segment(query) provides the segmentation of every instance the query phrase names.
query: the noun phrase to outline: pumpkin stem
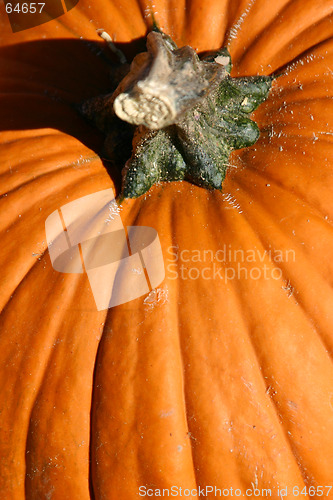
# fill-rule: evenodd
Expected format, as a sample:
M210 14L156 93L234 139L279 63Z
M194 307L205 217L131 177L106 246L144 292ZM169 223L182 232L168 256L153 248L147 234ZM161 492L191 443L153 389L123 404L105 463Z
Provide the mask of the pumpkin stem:
M147 46L148 52L139 55L134 59L129 73L123 80L118 88L118 94L113 103L115 112L119 118L135 125L142 125L153 130L158 130L176 123L185 112L204 99L206 95L219 85L222 80L228 75L224 65L208 62L202 62L191 47L184 47L179 50L170 37L160 32L150 32L147 37Z
M124 164L121 198L137 197L147 192L153 184L164 181L186 180L208 189L221 189L228 165L231 151L255 144L259 136L259 128L248 116L267 98L273 78L266 76L230 78L231 58L227 48L206 54L201 59L189 45L179 49L169 36L156 29L147 35L147 52L136 55L130 67L124 64L120 66L126 74L114 92L90 101L83 106L83 112L106 134L105 155L116 164ZM115 51L111 37L104 32L100 35L111 45L111 50ZM128 158L132 142L132 157Z

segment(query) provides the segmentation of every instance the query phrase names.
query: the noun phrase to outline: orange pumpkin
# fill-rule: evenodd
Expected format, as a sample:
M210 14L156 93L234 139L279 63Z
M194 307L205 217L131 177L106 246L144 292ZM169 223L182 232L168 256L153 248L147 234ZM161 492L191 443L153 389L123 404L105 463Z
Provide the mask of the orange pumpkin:
M168 2L157 0L152 8L160 27L180 45L189 44L199 51L228 46L233 57L235 75L282 73L267 100L254 114L262 134L253 147L234 152L222 192L210 192L182 181L154 186L147 195L122 203L121 218L125 226L150 226L158 232L167 273L162 284L148 295L98 312L86 274L58 273L51 265L44 228L46 218L61 206L88 194L119 186L119 171L108 171L98 155L103 138L75 112L75 104L109 90L107 51L95 30L103 27L121 45L143 37L151 23L150 2L130 0L82 0L62 18L13 34L1 4L1 153L1 310L0 490L5 500L132 499L152 493L157 498L162 489L195 499L208 486L206 498L219 497L209 487L224 489L224 496L247 492L259 498L281 498L287 488L288 498L319 496L332 499L333 442L333 305L332 112L332 1L262 0ZM135 51L135 42L124 50Z

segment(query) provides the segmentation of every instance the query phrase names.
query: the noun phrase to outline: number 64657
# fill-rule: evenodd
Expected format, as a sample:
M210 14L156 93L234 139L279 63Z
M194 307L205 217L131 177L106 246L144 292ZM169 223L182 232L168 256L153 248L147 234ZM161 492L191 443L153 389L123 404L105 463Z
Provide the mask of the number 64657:
M20 13L41 13L45 5L45 3L24 3L20 4L18 3L14 4L10 3L6 3L6 13L11 14L9 13L15 12Z

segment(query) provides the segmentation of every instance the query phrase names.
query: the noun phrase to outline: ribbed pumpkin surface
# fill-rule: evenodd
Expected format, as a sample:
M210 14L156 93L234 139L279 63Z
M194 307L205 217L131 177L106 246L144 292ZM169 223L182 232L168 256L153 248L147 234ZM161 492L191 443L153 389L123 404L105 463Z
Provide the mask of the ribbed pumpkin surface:
M227 43L234 60L234 75L281 73L267 100L254 115L263 133L255 146L233 153L223 192L209 192L184 182L155 186L146 197L124 202L120 216L125 226L150 226L158 230L167 274L152 300L146 296L98 313L86 275L60 273L52 269L43 226L48 215L70 201L119 184L119 173L109 174L95 151L99 151L103 138L78 116L74 104L109 90L106 50L95 31L102 27L122 44L144 36L150 23L150 2L129 0L80 0L78 6L57 20L14 35L1 5L0 152L1 197L0 350L0 490L5 500L107 500L139 498L139 487L192 489L209 485L225 489L272 488L271 498L278 498L278 488L288 488L288 498L294 498L293 487L330 486L333 478L333 203L332 135L333 1L301 0L155 1L153 10L160 27L181 45L187 43L199 50L215 49ZM212 260L208 255L220 255L223 249L225 258Z

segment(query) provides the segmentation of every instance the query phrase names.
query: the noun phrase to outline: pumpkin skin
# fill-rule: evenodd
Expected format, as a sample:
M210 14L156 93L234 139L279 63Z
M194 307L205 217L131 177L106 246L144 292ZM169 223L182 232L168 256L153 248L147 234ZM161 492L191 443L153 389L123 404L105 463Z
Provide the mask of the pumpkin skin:
M144 2L80 1L77 7L57 20L24 32L12 34L1 4L2 21L0 58L6 68L1 83L1 263L1 437L0 489L7 499L137 499L140 485L161 488L215 485L219 488L272 488L272 498L278 498L278 488L287 488L292 499L294 487L331 485L333 465L333 436L332 295L333 262L331 138L332 122L332 2L287 1L189 2L155 2L158 24L180 44L188 43L199 50L218 49L226 39L234 61L234 76L283 71L267 101L254 114L263 134L255 146L234 153L222 192L209 192L183 182L154 186L147 196L124 202L121 215L124 225L146 225L157 229L168 272L156 300L149 304L143 297L106 311L97 311L86 275L60 274L52 268L46 244L44 226L47 216L65 203L119 183L119 173L108 173L96 152L103 139L77 115L72 105L108 90L108 66L95 48L104 49L94 29L102 27L123 43L143 36L149 24L149 6ZM167 265L173 244L181 251L232 249L251 250L293 250L295 257L278 263L266 254L262 262L240 262L249 272L254 267L261 269L260 279L203 279L204 262L194 263L201 276L197 279L176 279ZM219 264L223 277L227 267L236 268L238 261ZM273 270L282 270L281 278L274 279ZM264 265L270 270L268 280L264 276ZM82 36L95 44L77 40Z

